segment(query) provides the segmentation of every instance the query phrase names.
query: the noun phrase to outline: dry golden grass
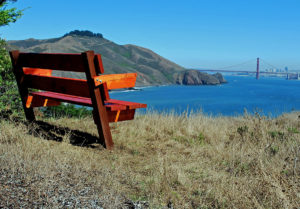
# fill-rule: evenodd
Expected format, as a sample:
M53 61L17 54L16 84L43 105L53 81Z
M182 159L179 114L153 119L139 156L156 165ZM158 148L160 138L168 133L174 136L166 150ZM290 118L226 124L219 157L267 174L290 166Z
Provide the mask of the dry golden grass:
M230 117L211 117L200 114L193 114L189 117L153 113L138 117L133 121L111 124L115 148L111 152L100 147L92 148L70 145L70 134L64 134L62 142L47 140L28 134L28 127L21 123L14 123L3 119L0 123L0 191L0 207L11 206L31 206L56 207L60 206L79 207L83 205L91 207L101 206L105 208L113 208L124 207L125 200L140 201L146 201L150 204L150 208L166 208L167 206L177 208L300 208L300 120L297 113L288 114L273 119L256 116ZM79 130L97 135L97 130L91 118L79 119L50 119L46 122L59 127L67 127L73 130ZM13 202L20 197L24 199L23 203ZM26 190L20 192L20 188L14 189L19 184ZM9 198L13 191L15 199Z

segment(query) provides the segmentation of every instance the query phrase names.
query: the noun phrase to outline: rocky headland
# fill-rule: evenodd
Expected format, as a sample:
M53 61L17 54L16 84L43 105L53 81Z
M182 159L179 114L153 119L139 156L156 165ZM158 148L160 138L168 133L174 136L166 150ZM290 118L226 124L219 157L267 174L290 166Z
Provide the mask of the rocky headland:
M211 75L211 74L204 73L197 70L186 70L186 71L179 73L176 79L176 84L183 85L216 85L224 83L228 83L227 82L222 75L223 74L218 73L214 74Z

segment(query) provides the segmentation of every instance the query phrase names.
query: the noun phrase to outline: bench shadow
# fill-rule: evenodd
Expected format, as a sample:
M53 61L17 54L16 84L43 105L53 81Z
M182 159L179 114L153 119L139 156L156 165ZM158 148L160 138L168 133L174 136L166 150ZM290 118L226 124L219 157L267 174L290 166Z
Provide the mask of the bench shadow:
M11 117L11 111L0 111L0 119L8 120L13 122L17 124L25 124L28 129L28 134L41 138L54 141L61 142L65 139L69 141L69 143L75 146L94 148L103 147L103 143L99 140L99 138L91 134L77 130L73 130L67 127L63 127L51 124L47 122L42 121L38 121L28 122L23 119L19 117Z
M46 122L42 121L35 121L31 123L28 123L27 125L29 129L29 134L31 134L35 136L36 137L41 137L48 140L53 140L58 142L62 142L65 137L70 143L71 144L77 146L94 148L97 147L95 144L99 144L99 138L88 133L77 130L73 130L69 128L65 127L61 127L56 125L50 124Z

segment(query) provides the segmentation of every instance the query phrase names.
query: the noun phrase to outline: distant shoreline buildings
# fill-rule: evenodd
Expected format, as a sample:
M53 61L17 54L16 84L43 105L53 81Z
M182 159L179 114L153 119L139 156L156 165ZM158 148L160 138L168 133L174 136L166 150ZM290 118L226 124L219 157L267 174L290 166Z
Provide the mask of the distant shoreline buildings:
M277 73L281 72L284 73L288 73L288 67L286 67L283 69L274 68L266 69L263 71L261 72L270 72Z

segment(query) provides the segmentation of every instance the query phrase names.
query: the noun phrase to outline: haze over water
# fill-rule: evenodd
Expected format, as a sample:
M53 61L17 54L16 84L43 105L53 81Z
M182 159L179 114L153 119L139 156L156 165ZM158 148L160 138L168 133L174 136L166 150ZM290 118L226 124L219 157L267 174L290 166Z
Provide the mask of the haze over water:
M282 78L261 77L258 81L253 77L229 76L224 76L228 83L223 85L213 86L163 86L142 88L143 91L111 92L111 97L115 99L140 102L148 104L148 110L155 110L159 112L167 112L174 111L179 114L185 111L189 111L197 112L201 111L205 114L231 116L242 115L246 109L248 113L253 113L257 112L264 115L271 116L277 116L283 113L296 110L300 110L300 81L296 80L286 80Z

